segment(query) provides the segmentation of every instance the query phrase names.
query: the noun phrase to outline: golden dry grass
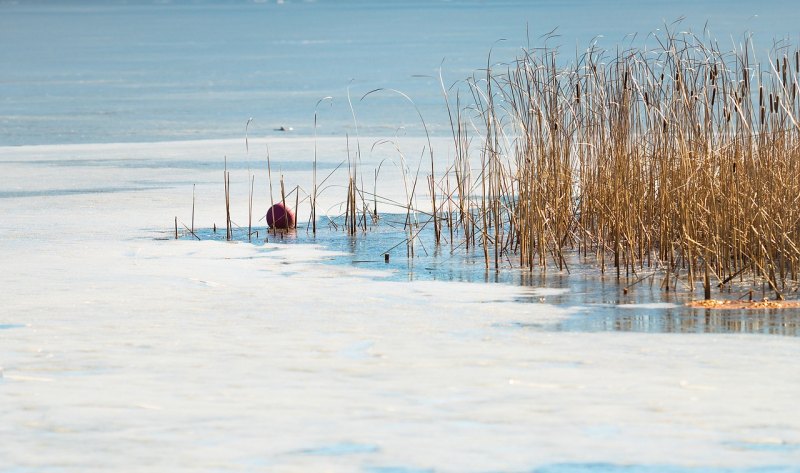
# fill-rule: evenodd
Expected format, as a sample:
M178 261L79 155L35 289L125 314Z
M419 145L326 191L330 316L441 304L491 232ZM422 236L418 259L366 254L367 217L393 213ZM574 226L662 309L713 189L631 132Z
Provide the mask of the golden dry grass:
M455 189L446 193L445 203L454 202L459 216L455 220L468 244L478 236L488 268L500 268L504 259L514 258L522 267L567 267L565 252L576 251L585 257L595 257L601 270L632 277L647 267L664 269L663 288L670 290L677 276L692 290L701 283L708 299L712 288L734 283L767 283L778 299L795 288L800 261L800 140L798 86L800 51L780 47L765 64L751 63L753 54L749 45L723 53L715 42L686 33L660 38L658 49L608 52L591 48L567 67L559 67L558 50L544 48L527 51L512 64L502 68L488 64L484 75L467 81L473 99L468 107L449 105L455 148ZM474 177L468 169L479 161L480 174ZM450 179L450 173L440 179L442 190Z
M750 301L728 300L719 300L712 299L708 300L694 301L687 304L688 307L722 310L760 309L795 309L800 308L800 302L796 301L774 300Z

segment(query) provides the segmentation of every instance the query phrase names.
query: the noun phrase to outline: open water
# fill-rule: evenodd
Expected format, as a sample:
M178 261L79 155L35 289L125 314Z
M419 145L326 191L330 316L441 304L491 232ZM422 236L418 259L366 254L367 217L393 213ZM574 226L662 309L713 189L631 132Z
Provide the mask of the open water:
M380 279L396 281L434 281L503 284L545 290L535 295L519 297L518 301L533 304L552 304L571 310L571 316L560 320L540 322L511 322L506 328L521 330L594 332L607 331L667 333L738 333L800 336L800 311L793 309L719 310L686 307L687 302L702 299L702 284L698 283L695 291L690 291L682 281L677 290L665 291L662 287L664 272L655 268L642 267L638 274L624 274L618 280L612 266L603 275L595 258L583 259L574 254L567 254L567 267L560 270L553 260L548 263L548 267L531 270L519 267L512 255L503 257L500 269L486 268L483 251L464 248L464 239L456 232L451 243L445 227L443 245L435 245L433 231L423 218L413 230L414 250L407 244L409 236L405 224L405 215L384 214L379 221L370 223L368 230L351 236L344 231L342 219L320 219L316 235L312 233L307 222L299 223L298 228L287 232L272 232L262 225L256 226L249 240L246 228L236 228L233 233L234 240L260 245L266 242L286 244L316 244L338 253L323 259L327 264L351 266L384 272ZM225 228L195 230L195 237L189 232L182 232L182 239L225 240ZM747 291L741 289L723 294L714 293L714 297L727 299L748 298ZM753 296L757 300L773 296L765 285L761 291L755 290Z
M630 44L653 46L656 42L647 34L690 30L717 39L725 50L740 45L748 33L763 54L775 41L798 39L793 0L748 1L554 0L306 1L186 0L164 1L2 0L0 10L0 145L136 142L243 137L248 119L250 136L271 136L281 127L306 136L314 132L314 114L317 109L319 135L368 134L373 136L424 133L414 107L397 93L385 92L362 97L376 88L399 89L414 101L434 134L449 133L439 77L440 71L447 87L480 71L490 63L494 68L514 59L522 46L559 46L565 62L594 43L613 50Z

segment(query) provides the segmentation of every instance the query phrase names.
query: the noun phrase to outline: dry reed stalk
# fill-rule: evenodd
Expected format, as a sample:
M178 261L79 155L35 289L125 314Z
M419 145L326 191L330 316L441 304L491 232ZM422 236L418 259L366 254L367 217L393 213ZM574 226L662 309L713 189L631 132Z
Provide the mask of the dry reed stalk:
M268 177L269 197L270 203L268 212L272 212L272 207L274 206L273 189L271 175L271 167L269 147L267 144L266 150L266 154ZM273 229L273 234L277 234L277 229Z
M317 173L317 137L318 115L318 108L321 103L326 100L332 100L332 97L324 97L317 102L315 106L313 127L314 131L314 151L312 171L312 193L310 197L310 204L311 210L310 217L310 221L312 229L312 234L316 235L316 212L318 192ZM297 206L294 210L297 211Z
M255 175L250 176L250 189L248 205L248 241L251 241L252 237L252 221L253 201L254 185Z
M226 240L230 241L232 238L232 226L231 222L230 199L230 174L227 168L227 158L225 155L224 162L224 189L225 197L226 219Z
M194 228L195 218L195 189L196 185L194 184L193 183L192 200L192 204L191 225L191 232L194 236L195 234Z

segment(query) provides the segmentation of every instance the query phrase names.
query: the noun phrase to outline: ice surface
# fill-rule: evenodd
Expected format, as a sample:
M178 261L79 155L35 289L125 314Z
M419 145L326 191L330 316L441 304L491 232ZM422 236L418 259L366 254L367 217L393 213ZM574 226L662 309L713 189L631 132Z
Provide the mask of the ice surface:
M174 218L190 223L192 184L196 183L198 226L224 223L221 160L226 153L233 169L235 221L246 222L247 165L251 161L257 184L257 208L266 209L267 193L262 157L246 156L242 141L0 148L0 243L3 307L0 316L0 471L49 472L123 471L436 472L542 471L711 472L795 471L800 462L800 367L800 345L793 336L551 332L515 329L515 324L549 324L575 315L549 303L514 302L540 293L507 285L431 281L395 282L355 267L324 264L331 252L317 246L159 240L170 237ZM311 140L278 140L270 143L273 164L308 160ZM339 160L344 147L341 140L322 141L324 163ZM308 170L286 169L286 182L308 184ZM341 190L323 195L332 208ZM163 166L163 162L195 164Z

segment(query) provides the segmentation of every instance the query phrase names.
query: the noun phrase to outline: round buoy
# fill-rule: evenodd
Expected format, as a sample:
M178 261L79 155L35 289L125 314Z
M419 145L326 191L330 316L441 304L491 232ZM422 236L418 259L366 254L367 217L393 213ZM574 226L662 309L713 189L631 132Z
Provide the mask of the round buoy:
M294 227L295 223L295 216L291 209L282 203L276 203L267 211L266 218L268 226L272 229L289 229Z

